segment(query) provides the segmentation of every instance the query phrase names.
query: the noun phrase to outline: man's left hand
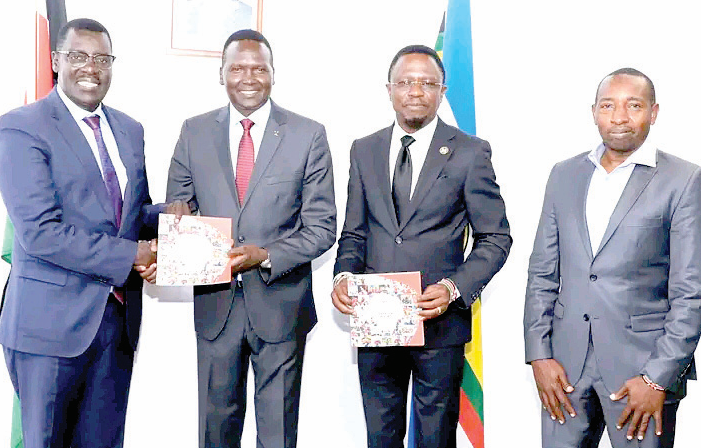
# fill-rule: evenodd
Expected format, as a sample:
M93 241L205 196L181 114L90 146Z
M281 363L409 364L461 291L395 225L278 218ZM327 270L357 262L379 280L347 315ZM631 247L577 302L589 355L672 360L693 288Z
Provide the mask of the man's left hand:
M434 284L427 286L422 295L418 296L417 303L421 309L418 314L425 319L429 319L437 317L443 314L447 309L450 302L450 293L447 287L441 284Z
M627 433L627 439L631 440L637 435L637 440L643 440L650 418L654 418L656 429L655 431L658 436L662 434L662 412L666 392L655 390L645 383L641 375L628 380L621 389L610 397L612 400L617 401L627 396L628 400L627 405L619 417L617 424L617 429L621 429L628 420L629 427Z
M252 245L244 245L246 246L233 247L228 254L231 260L230 261L233 273L236 273L248 270L257 266L268 258L268 253L265 249Z
M179 223L180 219L183 215L191 215L190 207L188 203L184 201L180 200L176 200L172 202L167 204L166 203L166 208L165 213L170 214L175 214L175 220L176 224Z

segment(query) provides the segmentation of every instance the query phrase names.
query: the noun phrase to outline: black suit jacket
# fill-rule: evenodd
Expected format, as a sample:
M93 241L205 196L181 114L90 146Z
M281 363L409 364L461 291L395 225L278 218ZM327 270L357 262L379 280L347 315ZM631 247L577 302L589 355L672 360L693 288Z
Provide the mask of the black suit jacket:
M447 313L425 322L425 347L441 347L465 343L471 339L471 320L470 305L506 260L512 241L503 203L491 163L491 149L487 142L468 135L438 119L437 127L413 194L409 219L401 225L397 224L389 179L389 150L392 130L391 126L354 142L352 148L345 224L340 238L334 274L342 272L363 273L411 271L422 271L422 288L449 277L458 287L462 297L449 306ZM474 244L468 258L464 258L464 236L468 224L473 230Z

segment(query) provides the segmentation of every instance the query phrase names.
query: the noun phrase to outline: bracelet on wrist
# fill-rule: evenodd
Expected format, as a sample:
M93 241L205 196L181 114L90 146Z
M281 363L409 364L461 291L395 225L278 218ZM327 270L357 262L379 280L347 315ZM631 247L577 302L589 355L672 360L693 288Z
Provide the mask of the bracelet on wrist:
M645 383L654 390L659 391L665 391L665 388L654 382L645 374L642 377Z
M449 295L449 303L450 303L454 302L457 298L458 297L457 288L453 281L447 278L443 278L437 283L444 286L448 289Z

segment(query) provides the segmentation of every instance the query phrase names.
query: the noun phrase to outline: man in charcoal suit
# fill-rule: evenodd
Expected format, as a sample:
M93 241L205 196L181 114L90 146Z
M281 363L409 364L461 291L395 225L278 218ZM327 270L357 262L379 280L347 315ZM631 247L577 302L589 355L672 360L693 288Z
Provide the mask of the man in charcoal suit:
M230 253L234 278L231 284L196 287L194 291L195 325L197 336L201 447L239 447L246 407L246 383L249 359L253 366L255 382L255 403L258 447L295 447L302 368L306 336L317 321L312 294L312 261L332 246L335 241L336 221L331 157L323 125L279 107L269 98L274 76L272 54L268 41L257 31L243 30L230 35L224 46L220 82L225 86L230 102L227 106L185 121L172 160L168 179L167 198L185 201L202 215L232 218L234 245Z
M333 303L341 313L352 314L353 304L347 293L347 276L352 274L409 271L421 271L423 292L419 299L420 313L425 320L425 347L358 348L358 364L369 448L402 448L406 429L406 407L409 379L413 375L413 406L416 446L455 447L459 408L459 391L464 365L464 344L471 339L471 304L506 260L512 242L502 200L491 163L491 150L488 143L446 124L435 115L446 89L442 62L434 50L413 44L399 51L390 65L387 89L396 114L395 124L353 142L345 224L340 238L335 268ZM474 244L468 258L464 257L464 237L468 225L473 229Z

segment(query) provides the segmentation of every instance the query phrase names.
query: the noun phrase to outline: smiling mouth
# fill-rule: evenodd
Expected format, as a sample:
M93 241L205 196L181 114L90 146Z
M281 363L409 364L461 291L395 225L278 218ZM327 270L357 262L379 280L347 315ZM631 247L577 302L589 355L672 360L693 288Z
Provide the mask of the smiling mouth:
M238 92L242 95L251 97L254 96L260 92L257 90L246 90L244 91L240 91Z
M79 86L88 89L93 89L97 87L99 83L89 80L80 80L76 82Z

